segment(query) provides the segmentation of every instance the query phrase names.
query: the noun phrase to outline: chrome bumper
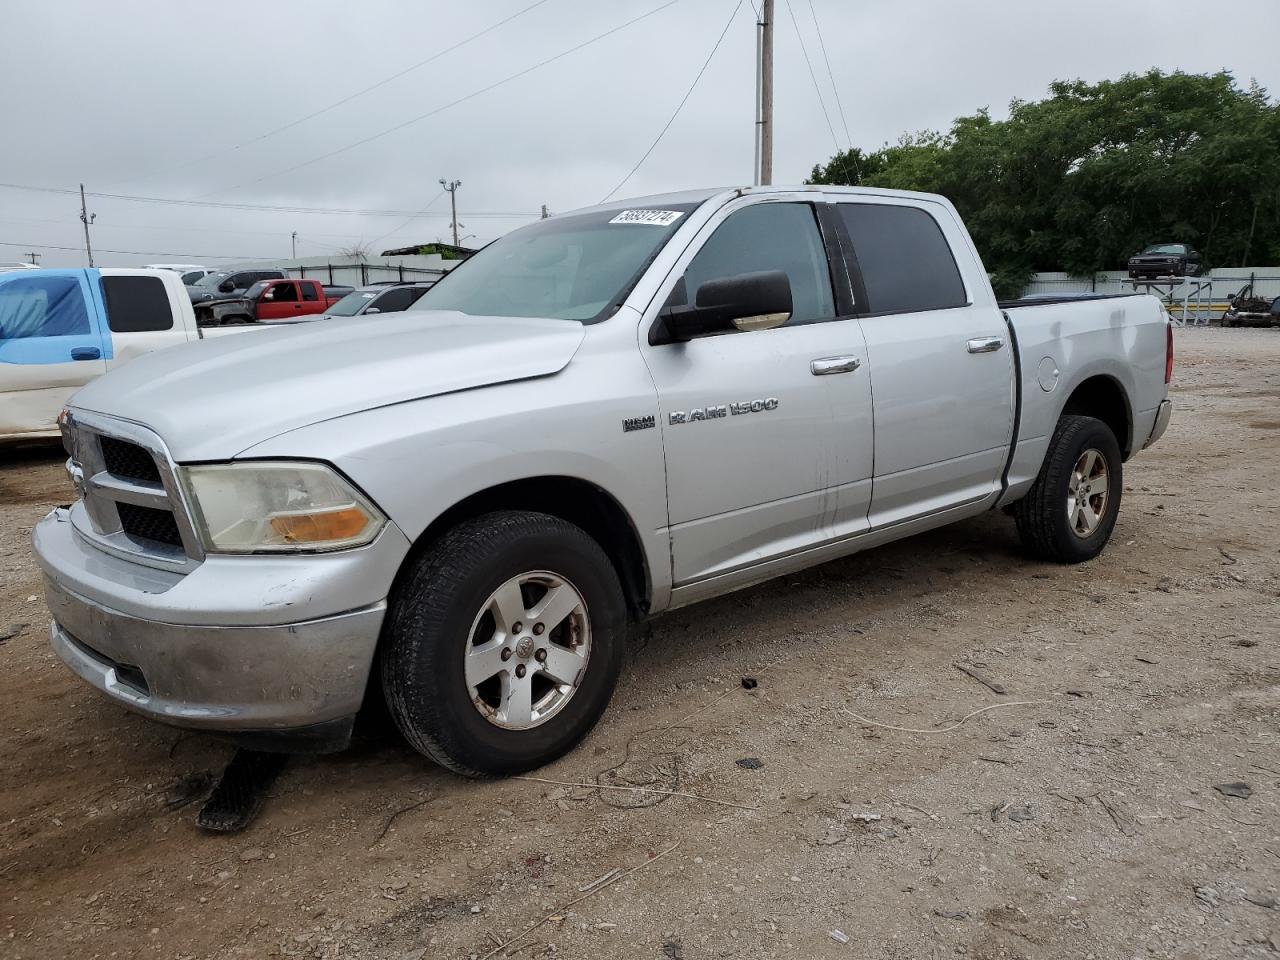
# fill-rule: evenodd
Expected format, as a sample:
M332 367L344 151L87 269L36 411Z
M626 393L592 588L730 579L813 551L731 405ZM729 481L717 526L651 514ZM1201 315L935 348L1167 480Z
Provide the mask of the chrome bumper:
M236 590L247 615L262 616L259 599L243 591L239 573L227 580L215 565L205 564L172 586L144 567L133 581L112 568L125 562L93 550L74 532L64 510L57 510L38 524L32 539L44 573L53 648L72 671L122 706L168 724L236 735L266 736L284 744L290 731L300 731L301 749L306 749L307 730L322 730L334 748L342 746L363 699L386 607L385 599L329 615L308 617L325 592L312 557L293 557L294 576L273 585L271 614L295 617L284 623L247 622L231 608ZM174 623L173 592L181 590L219 596L224 623ZM96 568L84 568L86 552L97 553ZM195 620L208 618L208 609L191 611ZM267 568L279 574L279 557ZM255 558L247 557L238 559L251 567ZM105 595L108 583L115 596Z
M1143 449L1149 447L1158 441L1166 431L1171 416L1172 408L1171 401L1165 399L1160 405L1150 435L1144 444Z

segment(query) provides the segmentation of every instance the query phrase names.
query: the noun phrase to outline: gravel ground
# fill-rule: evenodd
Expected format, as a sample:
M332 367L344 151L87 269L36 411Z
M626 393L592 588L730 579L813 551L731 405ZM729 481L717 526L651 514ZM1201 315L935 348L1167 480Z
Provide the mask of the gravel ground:
M0 474L0 638L0 707L0 957L13 958L487 957L748 958L1218 958L1280 956L1280 512L1280 330L1179 330L1174 420L1164 441L1126 466L1124 505L1112 544L1099 560L1074 568L1024 562L1008 518L993 514L660 618L638 638L610 713L582 746L538 776L685 792L703 799L522 781L468 782L441 771L389 738L363 740L343 755L294 762L279 779L258 822L239 837L203 836L192 823L197 805L169 810L165 790L179 776L218 770L231 754L220 742L163 728L108 704L65 670L47 648L39 579L27 545L32 523L70 493L54 451L10 452ZM1002 696L956 667L965 665L1008 689ZM1225 796L1216 785L1248 783L1248 797ZM981 708L1000 705L951 730L940 729ZM527 937L494 950L545 917Z

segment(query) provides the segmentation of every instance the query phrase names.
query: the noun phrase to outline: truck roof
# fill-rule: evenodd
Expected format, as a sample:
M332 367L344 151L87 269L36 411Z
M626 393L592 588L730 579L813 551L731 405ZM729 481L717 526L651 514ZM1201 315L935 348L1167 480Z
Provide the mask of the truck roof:
M565 213L576 213L591 209L624 209L640 207L654 207L666 204L680 204L701 203L723 195L727 198L735 194L752 195L765 195L775 193L834 193L867 196L882 196L944 203L949 205L949 201L937 194L881 188L822 185L784 185L753 186L749 185L698 189L628 198L578 208Z

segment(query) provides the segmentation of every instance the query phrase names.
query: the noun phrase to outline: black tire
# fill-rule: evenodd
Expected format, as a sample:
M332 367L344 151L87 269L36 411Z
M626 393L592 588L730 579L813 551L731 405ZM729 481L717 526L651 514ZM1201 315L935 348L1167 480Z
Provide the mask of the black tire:
M1014 513L1018 532L1026 552L1033 558L1061 563L1078 563L1092 559L1100 553L1110 538L1118 516L1123 488L1122 459L1118 441L1110 428L1097 418L1064 414L1057 425L1039 475L1028 494L1016 504ZM1091 448L1101 454L1107 473L1107 492L1098 526L1087 536L1078 535L1073 528L1068 510L1072 474L1082 455Z
M545 765L573 748L602 716L614 689L623 663L627 610L617 573L600 545L581 529L561 519L541 513L504 511L482 516L456 526L414 561L392 598L381 653L382 682L388 707L399 730L416 750L454 772L473 777L514 775ZM563 708L539 725L523 730L503 729L486 718L472 701L463 666L473 626L489 598L502 584L529 571L548 571L571 582L583 599L592 637L585 671Z

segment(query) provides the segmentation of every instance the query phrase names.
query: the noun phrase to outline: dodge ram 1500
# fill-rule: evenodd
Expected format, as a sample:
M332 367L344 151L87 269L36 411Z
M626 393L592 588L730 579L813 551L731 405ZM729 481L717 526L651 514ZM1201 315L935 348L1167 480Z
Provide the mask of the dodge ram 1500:
M1120 511L1124 463L1165 431L1174 340L1163 309L1150 295L1001 306L958 214L943 197L871 189L762 187L673 194L599 206L540 221L502 237L453 270L406 312L190 345L142 358L80 390L61 418L79 500L44 517L32 534L46 582L54 648L73 671L120 704L167 723L221 732L268 750L341 749L366 698L380 692L404 737L423 754L464 775L504 775L535 768L568 751L602 715L620 673L627 623L967 517L1010 513L1031 558L1085 562L1103 550Z

